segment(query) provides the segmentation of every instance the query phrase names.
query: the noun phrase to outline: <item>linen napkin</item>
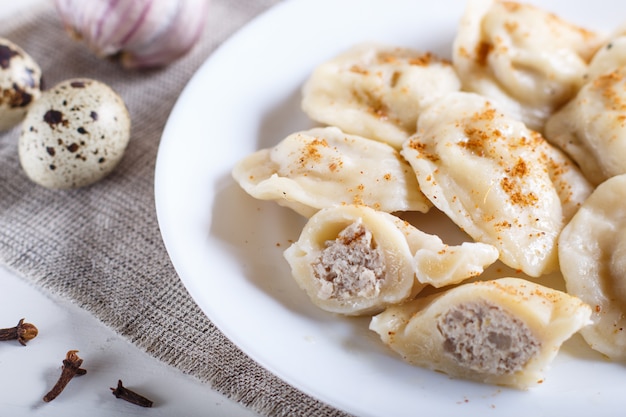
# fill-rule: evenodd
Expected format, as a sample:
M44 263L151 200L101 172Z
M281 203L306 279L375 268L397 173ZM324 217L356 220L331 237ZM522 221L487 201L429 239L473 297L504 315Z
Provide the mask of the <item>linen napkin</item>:
M151 355L198 378L222 393L264 415L273 416L335 416L344 414L298 391L258 365L233 345L204 315L187 293L170 262L161 238L156 217L153 191L155 162L161 134L171 109L184 86L199 66L228 36L279 0L211 0L209 20L203 37L189 55L164 69L149 71L127 71L114 62L97 58L83 44L71 40L66 33L51 1L44 2L32 12L8 19L0 24L0 36L10 39L28 52L41 66L47 88L69 78L88 77L105 82L120 94L128 106L132 121L131 141L121 163L108 178L89 187L70 191L49 190L30 182L20 167L17 150L19 127L0 135L0 262L28 281L53 295L67 298L90 312L107 325Z

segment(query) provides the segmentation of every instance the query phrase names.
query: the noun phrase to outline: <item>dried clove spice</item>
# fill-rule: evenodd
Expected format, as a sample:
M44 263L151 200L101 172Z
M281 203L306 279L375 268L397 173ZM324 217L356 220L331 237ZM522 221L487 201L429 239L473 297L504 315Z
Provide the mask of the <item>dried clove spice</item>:
M122 399L133 404L140 406L149 408L152 407L153 403L152 401L141 395L124 387L122 381L118 380L117 388L109 388L112 390L112 394L117 398Z
M55 399L64 389L69 382L74 376L78 376L86 374L87 370L80 368L81 367L83 360L77 356L77 350L71 350L67 352L66 359L63 360L63 365L61 374L58 380L52 389L43 397L43 401L49 402Z
M37 327L30 323L24 323L24 318L22 318L15 327L10 328L0 329L0 341L17 340L21 345L26 346L26 342L33 339L38 335L38 331Z

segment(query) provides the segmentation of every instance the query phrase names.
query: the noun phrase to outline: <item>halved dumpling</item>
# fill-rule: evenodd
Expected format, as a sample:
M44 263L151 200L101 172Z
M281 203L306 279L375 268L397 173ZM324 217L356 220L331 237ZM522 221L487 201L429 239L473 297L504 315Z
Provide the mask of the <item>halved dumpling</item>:
M367 43L358 45L317 67L303 87L302 109L312 119L318 122L339 127L346 132L385 142L397 148L401 147L403 141L416 130L416 121L421 111L436 99L452 91L459 91L460 82L450 62L441 59L429 52L420 52L404 48Z
M495 102L473 93L460 92L451 94L439 100L420 115L418 132L405 142L401 153L414 169L421 189L430 201L476 241L489 244L498 248L502 262L531 276L538 276L558 269L556 242L565 221L569 219L592 189L588 182L573 163L560 151L551 145L538 133L529 129L523 123L504 114Z
M549 115L574 96L583 83L589 61L598 48L606 41L604 36L568 22L548 11L532 5L510 1L490 0L470 0L462 17L453 46L453 64L462 81L463 90L479 93L501 102L507 112L533 129L540 131Z
M580 332L591 347L614 360L626 361L626 204L626 173L611 178L599 185L562 232L559 241L559 254L561 269L569 293L578 297L591 306L593 310L593 324Z
M321 208L339 204L361 204L370 206L378 210L390 212L401 211L414 211L427 212L432 205L421 192L413 171L397 150L386 144L354 135L349 135L334 126L292 133L273 148L260 150L246 157L237 163L232 172L233 177L246 192L257 199L275 201L280 205L288 207L308 218Z
M284 255L291 267L293 277L316 305L325 310L348 315L370 314L380 312L387 306L401 302L416 295L428 284L438 287L454 284L478 275L498 258L498 252L494 247L484 244L469 242L459 246L448 246L437 237L420 231L413 226L388 213L377 211L365 206L347 205L331 207L321 210L309 219L298 240L285 251Z
M404 234L396 226L394 216L363 206L347 205L322 209L310 218L297 241L283 253L291 268L293 278L306 293L314 304L327 311L349 315L358 315L378 312L390 305L404 301L421 290L425 286L416 282L412 254Z
M379 334L383 342L411 364L443 372L450 376L524 389L542 382L547 369L556 355L562 343L589 323L590 308L577 298L562 292L517 278L503 278L491 281L480 281L464 284L444 292L390 307L372 318L369 328Z

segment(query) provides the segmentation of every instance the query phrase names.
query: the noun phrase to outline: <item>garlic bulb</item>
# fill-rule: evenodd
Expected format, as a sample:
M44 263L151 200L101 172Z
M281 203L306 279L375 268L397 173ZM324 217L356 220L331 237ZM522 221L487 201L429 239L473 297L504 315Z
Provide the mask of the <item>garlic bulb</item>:
M66 29L72 36L85 42L89 48L102 57L119 56L122 65L128 68L144 68L165 66L187 53L199 38L205 26L208 8L208 0L55 0L56 6Z

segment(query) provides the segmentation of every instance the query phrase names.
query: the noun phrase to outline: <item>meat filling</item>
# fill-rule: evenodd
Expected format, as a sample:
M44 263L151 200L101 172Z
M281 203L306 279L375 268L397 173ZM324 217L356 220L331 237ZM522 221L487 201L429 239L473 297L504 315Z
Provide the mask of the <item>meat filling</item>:
M521 370L531 358L539 352L540 343L523 322L501 308L483 301L479 301L455 306L439 319L438 328L445 340L443 348L446 354L450 355L462 366L481 373L496 375L510 374Z
M314 274L320 283L319 296L323 299L335 298L340 300L344 300L356 297L369 298L375 298L380 292L385 270L383 252L376 244L370 232L360 221L351 224L341 231L336 239L327 241L317 261L312 264Z

